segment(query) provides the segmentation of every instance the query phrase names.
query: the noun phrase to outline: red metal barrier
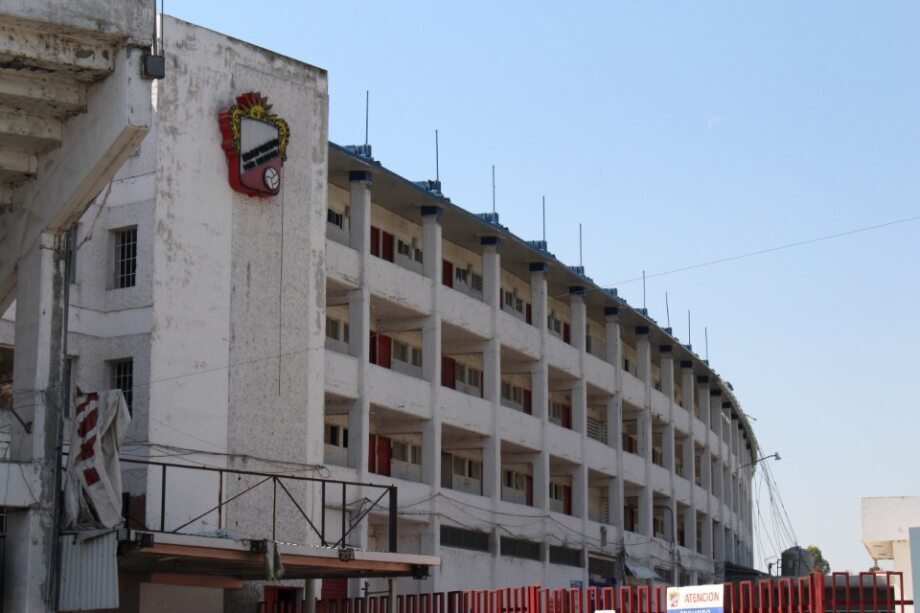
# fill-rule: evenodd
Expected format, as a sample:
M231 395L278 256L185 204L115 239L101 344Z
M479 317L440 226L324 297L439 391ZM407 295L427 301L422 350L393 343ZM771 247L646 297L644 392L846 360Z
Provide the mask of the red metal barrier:
M837 573L825 576L819 573L799 578L776 578L728 583L724 585L724 613L906 613L905 607L914 603L903 598L903 574L895 572L863 573L856 575ZM495 589L400 595L396 597L395 613L594 613L598 610L615 610L619 613L667 613L666 586L631 586L575 588L544 588L537 586L521 586ZM388 596L371 596L363 598L332 600L316 600L316 613L388 613ZM289 613L286 609L268 607L262 602L259 613Z

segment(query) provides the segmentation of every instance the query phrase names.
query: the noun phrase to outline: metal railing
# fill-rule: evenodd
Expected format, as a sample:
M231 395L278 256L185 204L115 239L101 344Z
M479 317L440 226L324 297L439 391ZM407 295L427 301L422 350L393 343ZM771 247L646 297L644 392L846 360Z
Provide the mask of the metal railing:
M122 463L145 466L159 473L160 488L159 517L153 526L146 525L146 520L139 521L131 515L130 502L124 505L126 527L152 532L201 535L200 531L188 531L188 527L216 513L217 529L223 528L226 507L249 493L271 495L271 540L278 540L278 518L279 496L281 501L288 500L308 529L319 538L322 545L337 548L346 548L346 539L376 507L383 508L382 501L387 498L388 534L388 552L397 553L397 516L397 489L395 485L382 485L242 470L158 462L121 458ZM216 497L211 505L201 512L189 511L189 500L183 496L181 509L176 512L182 519L180 525L170 525L168 518L170 510L176 511L176 503L168 497L168 477L179 471L189 471L216 474ZM320 517L313 517L304 510L305 505L290 490L309 485L319 490ZM254 478L255 482L230 495L226 491L225 480L227 476ZM332 529L331 522L327 521L329 506L336 504L332 509L339 511L338 538L334 541L326 528ZM348 495L368 491L374 491L370 498L359 497L358 501L370 503L350 512ZM252 535L241 535L244 539ZM379 491L379 496L373 497Z
M736 582L724 584L724 613L903 613L914 602L903 597L903 573L893 572L851 574L837 573L825 576L819 573L797 578L777 578ZM619 613L668 613L667 585L574 588L546 588L535 586L404 595L396 597L395 613L594 613L599 610L615 610ZM389 609L387 595L360 598L316 600L316 613L386 613ZM259 610L268 613L281 610L268 607Z

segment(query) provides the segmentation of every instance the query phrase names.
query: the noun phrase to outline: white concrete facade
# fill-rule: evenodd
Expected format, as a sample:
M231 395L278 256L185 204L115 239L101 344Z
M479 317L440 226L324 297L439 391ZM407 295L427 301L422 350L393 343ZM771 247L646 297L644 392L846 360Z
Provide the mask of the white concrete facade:
M750 427L731 390L704 362L644 315L495 224L462 210L423 185L414 185L370 160L360 148L331 146L327 245L326 462L335 477L400 485L401 548L442 556L442 566L427 582L401 584L400 590L429 591L539 583L549 586L587 585L612 571L620 581L625 567L640 565L656 570L664 582L704 582L718 579L724 562L752 565L751 476L758 449ZM380 452L392 456L381 467Z
M862 540L870 556L876 560L890 560L893 564L892 571L903 573L904 583L902 587L904 600L913 600L915 594L920 592L920 573L913 572L920 562L920 496L904 496L902 497L869 497L861 499ZM912 605L904 608L910 613L915 609Z
M400 579L399 592L414 592L541 583L550 587L630 576L630 568L653 568L666 583L704 583L719 579L723 562L752 565L751 481L759 451L752 430L731 389L707 364L647 316L496 224L487 222L345 148L328 144L326 75L324 71L171 18L166 78L155 87L153 127L137 153L122 166L108 196L98 198L78 223L75 283L70 285L69 349L73 382L94 388L110 388L116 363L133 360L133 419L126 456L249 470L280 471L399 486L399 552L441 556L443 565L424 581ZM230 191L217 113L245 91L260 91L292 128L282 194L261 200ZM204 533L220 530L264 536L270 498L241 497L217 525L211 515L194 524ZM171 482L167 498L186 502L166 512L173 525L195 516L215 495L213 479L193 475ZM124 228L137 228L137 271L133 287L113 289L112 240ZM151 526L160 522L160 477L156 469L127 469L126 489L144 503L143 516ZM378 512L349 544L386 551L387 518ZM141 606L164 588L134 583L130 598ZM14 346L12 310L0 322L0 345ZM253 602L254 590L225 590L227 606ZM300 543L316 540L289 522L283 538ZM352 580L349 590L356 596L363 581ZM227 485L231 496L249 484ZM213 587L205 599L222 601Z

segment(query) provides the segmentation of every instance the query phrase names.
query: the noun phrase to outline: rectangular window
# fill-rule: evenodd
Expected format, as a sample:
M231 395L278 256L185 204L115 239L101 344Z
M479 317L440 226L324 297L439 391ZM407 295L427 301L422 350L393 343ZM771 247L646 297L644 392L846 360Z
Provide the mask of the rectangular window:
M327 222L341 229L344 229L344 215L332 209L327 209Z
M393 341L392 348L392 353L393 359L400 361L404 363L409 363L409 346L406 344L399 341Z
M422 349L413 347L411 349L411 364L416 367L422 367Z
M500 543L501 555L510 557L514 557L539 561L541 558L541 547L540 543L526 540L507 537L501 537Z
M340 336L339 327L341 323L337 320L332 318L326 317L326 337L335 340L339 340Z
M114 231L114 289L133 287L136 283L137 249L137 226Z
M583 567L581 550L559 546L550 546L549 558L551 563L576 567Z
M399 254L411 259L412 257L412 249L411 245L401 240L397 240L397 251Z
M327 424L325 428L325 438L324 443L335 446L339 446L339 426Z
M486 552L490 552L489 533L443 525L440 527L440 544L443 546L459 548Z
M120 389L123 393L129 412L133 412L133 358L110 361L111 371L111 385L113 389Z

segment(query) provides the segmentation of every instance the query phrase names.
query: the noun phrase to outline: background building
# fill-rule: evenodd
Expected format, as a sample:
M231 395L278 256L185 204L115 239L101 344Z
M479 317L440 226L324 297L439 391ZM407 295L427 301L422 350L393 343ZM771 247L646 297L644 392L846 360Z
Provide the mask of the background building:
M709 365L645 314L553 257L544 242L525 242L500 225L497 214L475 215L444 199L436 182L413 183L372 160L370 148L328 144L326 76L322 70L167 17L166 77L155 86L152 132L81 218L74 234L66 370L71 385L124 389L134 415L125 457L272 474L295 474L398 487L397 549L411 567L443 563L424 580L400 579L400 592L541 583L549 587L617 581L688 583L718 581L725 562L752 566L751 480L759 452L753 432L730 387ZM215 483L213 476L192 470L165 485L157 466L125 469L131 519L147 527L190 521L200 535L230 541L271 535L266 524L273 495L245 495L252 477ZM252 198L231 190L218 115L245 92L261 92L291 130L278 194ZM282 541L318 545L297 511L357 525L344 541L362 551L387 552L392 528L387 500L364 515L376 496L369 487L351 491L344 507L307 485L276 511ZM202 601L206 607L251 603L255 591L214 584L168 588L131 574L128 600L156 602ZM0 323L4 360L20 362L20 345L11 308ZM365 582L327 579L319 589L327 596L359 593ZM195 515L208 507L218 485L223 497L241 495L223 514ZM233 576L234 568L222 566L209 574Z
M920 592L920 573L914 573L913 569L920 563L920 497L901 496L903 497L870 497L861 499L862 540L870 556L875 560L891 560L893 565L892 571L904 573L903 595L905 600L913 600L915 594ZM907 613L912 613L914 606L906 606Z

